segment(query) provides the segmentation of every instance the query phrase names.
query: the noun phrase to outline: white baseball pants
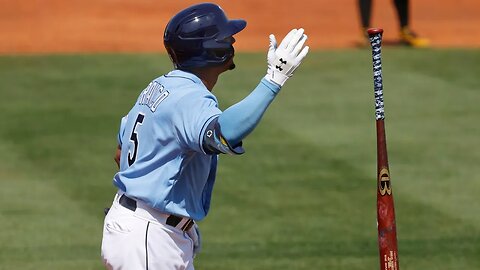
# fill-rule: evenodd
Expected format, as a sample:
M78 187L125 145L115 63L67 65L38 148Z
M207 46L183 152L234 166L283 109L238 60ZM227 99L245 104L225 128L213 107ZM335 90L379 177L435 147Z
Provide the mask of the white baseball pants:
M126 208L119 204L120 193L117 193L114 200L111 208L105 218L103 231L103 235L101 252L103 261L106 268L110 270L194 270L193 262L195 253L199 250L200 242L198 228L196 224L185 232L180 229L182 224L176 227L168 226L165 222L168 216L153 209L138 201L135 211Z

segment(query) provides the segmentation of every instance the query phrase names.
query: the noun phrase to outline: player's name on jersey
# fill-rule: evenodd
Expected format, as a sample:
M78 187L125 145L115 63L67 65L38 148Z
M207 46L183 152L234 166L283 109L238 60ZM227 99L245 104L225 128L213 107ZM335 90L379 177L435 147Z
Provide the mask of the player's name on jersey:
M138 100L138 104L141 105L145 105L150 108L151 112L155 112L159 105L163 100L168 97L169 93L164 87L164 86L154 81L149 84L142 92Z

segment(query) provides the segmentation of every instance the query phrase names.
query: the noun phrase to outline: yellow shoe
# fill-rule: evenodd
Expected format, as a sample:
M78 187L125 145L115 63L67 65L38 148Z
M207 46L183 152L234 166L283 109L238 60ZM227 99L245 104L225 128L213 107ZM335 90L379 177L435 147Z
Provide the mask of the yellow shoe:
M400 37L401 43L402 43L409 46L417 48L423 48L428 47L430 43L427 39L421 38L419 37L407 27L403 27L400 32Z

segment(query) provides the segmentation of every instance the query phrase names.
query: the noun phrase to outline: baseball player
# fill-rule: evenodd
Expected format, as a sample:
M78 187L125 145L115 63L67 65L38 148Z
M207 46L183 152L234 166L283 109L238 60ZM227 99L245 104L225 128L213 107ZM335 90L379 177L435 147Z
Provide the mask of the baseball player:
M209 3L203 3L186 8L173 17L167 25L164 34L164 44L174 65L174 70L151 81L139 95L128 115L122 119L118 140L117 160L120 168L112 181L118 190L104 223L102 246L102 258L107 269L194 269L193 258L200 248L200 235L196 222L203 219L209 211L213 186L215 182L218 154L238 155L244 153L241 142L256 126L269 105L308 53L309 47L304 45L307 38L303 29L292 29L278 46L274 35L270 35L270 43L267 59L267 73L252 92L242 100L222 112L212 91L220 74L234 68L234 35L246 28L246 20L229 20L219 6Z

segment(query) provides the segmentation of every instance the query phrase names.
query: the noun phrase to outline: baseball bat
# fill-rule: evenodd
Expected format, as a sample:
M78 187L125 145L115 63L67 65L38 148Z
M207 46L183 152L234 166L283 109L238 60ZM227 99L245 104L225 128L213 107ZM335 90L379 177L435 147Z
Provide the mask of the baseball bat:
M386 142L384 104L383 95L383 86L381 48L383 29L375 28L371 28L367 30L372 50L373 73L375 104L376 127L377 143L377 221L380 267L381 270L399 270L398 249L397 242L396 225L392 187L390 177Z

